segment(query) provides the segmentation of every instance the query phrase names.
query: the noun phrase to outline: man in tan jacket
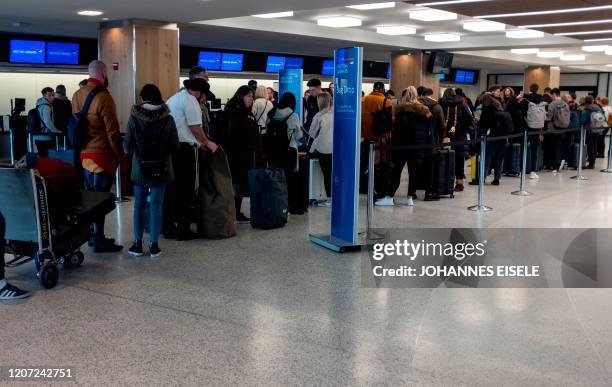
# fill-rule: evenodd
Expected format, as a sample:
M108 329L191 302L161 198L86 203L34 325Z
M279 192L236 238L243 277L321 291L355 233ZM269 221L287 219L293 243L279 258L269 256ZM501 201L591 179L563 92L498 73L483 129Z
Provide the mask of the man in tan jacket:
M124 155L119 124L117 117L115 101L106 90L108 83L106 66L103 62L96 60L89 64L89 78L86 85L74 93L72 98L73 114L81 111L89 94L95 89L100 90L94 97L87 113L88 126L87 135L87 141L81 152L81 157L84 174L84 181L85 189L89 191L110 192L116 170L120 160ZM92 235L89 245L94 247L94 252L119 252L123 247L115 244L113 239L106 238L104 234L104 216L95 221L92 227Z

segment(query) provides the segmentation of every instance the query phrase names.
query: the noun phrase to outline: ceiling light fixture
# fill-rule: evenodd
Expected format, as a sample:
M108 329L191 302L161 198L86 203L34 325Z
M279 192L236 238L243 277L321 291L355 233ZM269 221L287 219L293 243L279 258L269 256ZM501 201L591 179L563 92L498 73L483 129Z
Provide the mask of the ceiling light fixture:
M398 25L393 26L378 26L376 30L378 34L393 35L409 35L416 34L416 28L408 26Z
M286 11L284 12L268 13L264 14L260 14L252 15L252 16L260 18L274 18L293 17L295 12L291 11Z
M595 30L593 31L586 31L568 32L556 33L553 35L560 36L573 36L584 35L603 34L612 33L612 30Z
M585 55L577 54L575 54L570 55L562 55L560 58L560 60L565 61L583 61L587 58L586 57Z
M612 56L612 47L610 47L606 49L605 52L606 55Z
M543 24L523 25L519 26L519 28L539 28L558 27L584 25L603 24L612 23L612 19L602 19L604 20L581 21L572 22L554 23Z
M99 16L103 14L104 13L103 11L95 10L81 10L77 12L78 15L85 16Z
M524 12L514 13L500 14L496 14L477 16L474 18L493 19L497 18L518 17L527 16L548 15L552 14L573 13L581 12L598 11L603 10L612 9L612 5L606 5L602 6L585 7L573 8L565 8L552 10L542 11Z
M362 25L362 20L354 17L344 16L340 16L336 17L324 17L317 20L317 24L321 26L336 28L351 27L357 27Z
M603 52L607 50L611 46L603 45L595 45L593 46L583 46L582 49L583 51L588 52Z
M489 1L494 1L492 0L443 0L445 1L440 1L423 3L417 4L420 6L431 6L448 5L470 3Z
M539 50L538 48L523 48L519 49L511 49L511 53L514 54L522 55L531 54L536 54L540 51Z
M561 57L564 53L561 51L541 51L537 53L537 56L541 58L557 58Z
M519 39L536 38L540 38L544 36L544 33L540 31L528 29L521 29L519 30L515 30L507 31L506 33L506 38Z
M475 21L467 21L463 23L463 28L466 30L476 32L484 32L503 31L506 29L506 25L502 23L492 21L480 20Z
M609 67L612 67L612 64L608 64L605 66Z
M347 8L355 9L360 10L371 10L378 9L391 8L395 7L395 2L384 2L380 3L376 3L364 4L347 6Z
M455 20L457 19L458 15L455 13L440 10L430 9L422 9L420 10L410 11L408 16L412 19L428 22L436 21Z
M425 34L423 38L427 41L434 42L453 42L460 41L460 36L459 34L451 33L433 33L429 34Z
M585 39L584 42L599 42L608 41L612 41L612 38L599 38L597 39Z

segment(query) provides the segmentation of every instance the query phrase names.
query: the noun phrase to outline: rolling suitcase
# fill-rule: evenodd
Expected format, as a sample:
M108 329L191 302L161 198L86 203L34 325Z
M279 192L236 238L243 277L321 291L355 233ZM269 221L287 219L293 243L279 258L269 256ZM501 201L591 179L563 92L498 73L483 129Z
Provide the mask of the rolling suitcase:
M252 228L270 229L283 227L287 223L288 211L288 202L287 185L284 170L280 168L270 168L266 169L254 169L249 171L250 205L251 224Z
M298 156L299 167L297 172L286 172L286 176L288 193L288 206L290 214L302 215L307 212L309 201L309 169L310 169L308 156L304 155Z
M521 155L522 151L522 145L519 143L508 143L506 146L504 159L503 163L503 167L502 171L505 176L519 176L522 171L521 167L522 161Z
M569 153L568 168L574 169L578 169L577 161L579 157L580 148L578 143L573 143ZM583 144L583 148L582 167L584 168L588 165L587 156L587 149L586 144Z
M433 170L432 191L441 196L449 196L450 198L454 198L455 170L455 151L453 150L442 149L433 154Z

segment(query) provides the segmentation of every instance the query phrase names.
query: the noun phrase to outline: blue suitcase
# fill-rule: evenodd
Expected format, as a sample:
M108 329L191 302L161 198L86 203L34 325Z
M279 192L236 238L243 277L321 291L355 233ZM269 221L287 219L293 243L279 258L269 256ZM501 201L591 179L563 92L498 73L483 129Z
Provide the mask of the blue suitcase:
M287 183L284 170L280 168L269 168L265 169L254 169L249 171L250 207L251 224L252 228L270 229L283 227L287 223L288 213L288 198Z

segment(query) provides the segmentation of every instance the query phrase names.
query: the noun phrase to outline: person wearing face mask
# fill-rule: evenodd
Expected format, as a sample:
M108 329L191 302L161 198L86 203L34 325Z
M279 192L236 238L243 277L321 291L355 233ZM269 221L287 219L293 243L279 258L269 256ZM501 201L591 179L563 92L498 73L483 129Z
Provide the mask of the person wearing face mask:
M101 61L95 60L90 63L88 68L89 76L87 85L76 91L72 98L73 107L72 112L76 113L81 112L90 93L95 94L88 109L87 118L87 140L80 154L82 162L85 190L90 191L110 192L113 183L115 174L120 161L124 156L119 123L117 116L115 103L111 95L107 92L108 80L106 65ZM89 244L93 247L95 252L116 252L121 250L122 246L116 245L113 239L106 238L104 234L104 216L95 221L92 227L92 236Z

